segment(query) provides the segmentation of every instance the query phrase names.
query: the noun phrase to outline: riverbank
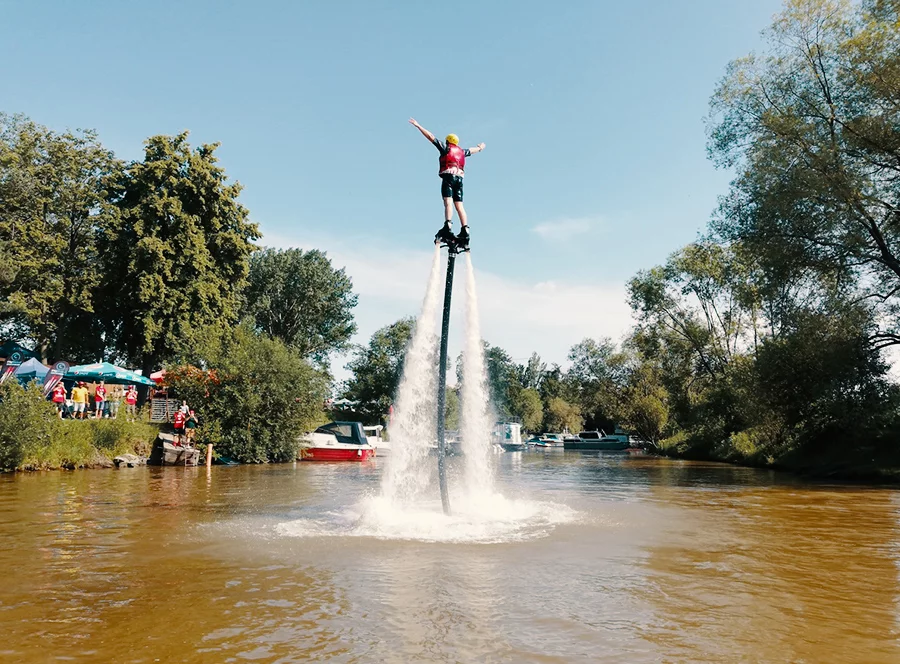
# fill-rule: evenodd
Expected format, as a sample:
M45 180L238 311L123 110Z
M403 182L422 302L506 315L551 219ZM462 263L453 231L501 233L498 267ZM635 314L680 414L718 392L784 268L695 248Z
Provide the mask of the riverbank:
M811 479L821 479L870 484L900 484L900 451L882 441L849 449L838 441L834 441L829 444L816 447L814 453L800 449L788 451L777 459L759 454L742 454L730 446L724 455L719 449L679 444L662 444L655 451L661 456L692 461L709 461L729 464L743 467L776 470Z

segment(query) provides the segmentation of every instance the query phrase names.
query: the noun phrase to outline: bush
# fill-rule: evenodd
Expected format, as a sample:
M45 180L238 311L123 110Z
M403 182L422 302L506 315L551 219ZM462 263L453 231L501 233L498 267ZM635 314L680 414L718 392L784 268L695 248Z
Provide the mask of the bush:
M324 421L323 405L330 378L282 343L255 332L247 323L236 328L198 334L207 341L182 353L185 363L167 368L167 380L181 398L193 405L200 421L195 440L202 444L213 444L217 453L247 463L296 460L299 436Z
M33 383L24 388L14 379L0 386L0 470L12 470L20 466L27 456L50 444L56 420L55 407L45 400L40 387Z

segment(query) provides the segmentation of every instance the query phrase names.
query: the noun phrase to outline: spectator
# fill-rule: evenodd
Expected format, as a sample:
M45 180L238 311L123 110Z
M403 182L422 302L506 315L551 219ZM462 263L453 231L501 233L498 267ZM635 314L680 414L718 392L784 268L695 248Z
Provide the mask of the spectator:
M79 381L73 388L71 394L74 405L74 415L75 419L85 419L88 400L88 391L83 381Z
M56 405L59 419L63 418L64 411L66 410L66 390L64 384L60 381L54 388L52 392L52 402Z
M188 415L191 412L186 400L183 400L179 410L183 413L186 419Z
M123 390L121 385L115 385L110 392L108 402L108 414L111 419L117 419L118 409L123 396Z
M136 421L136 415L137 391L135 385L130 385L125 395L126 413L127 420L132 422Z
M185 422L185 431L187 443L188 446L193 446L195 430L199 423L199 422L194 410L190 410L187 418Z
M105 386L104 381L101 380L95 391L94 402L95 400L95 419L102 419L104 415L104 411L106 406L107 389Z
M176 440L175 445L181 446L182 444L184 434L186 417L180 408L174 415L173 423Z

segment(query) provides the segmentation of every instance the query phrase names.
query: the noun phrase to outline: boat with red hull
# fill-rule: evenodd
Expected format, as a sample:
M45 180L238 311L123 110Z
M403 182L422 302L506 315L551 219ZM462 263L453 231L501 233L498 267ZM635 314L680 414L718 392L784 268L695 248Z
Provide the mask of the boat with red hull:
M375 457L376 449L368 442L361 424L357 422L331 422L304 436L301 440L300 456L301 460L314 461L365 461Z

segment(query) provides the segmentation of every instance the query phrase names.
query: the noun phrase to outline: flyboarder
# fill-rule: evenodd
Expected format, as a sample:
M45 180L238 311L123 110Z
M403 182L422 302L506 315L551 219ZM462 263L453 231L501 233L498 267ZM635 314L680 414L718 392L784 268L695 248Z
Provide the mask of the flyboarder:
M444 204L444 224L435 236L435 243L443 243L464 251L468 249L469 241L469 233L466 215L463 204L463 182L465 158L483 150L486 146L483 142L472 148L464 149L459 147L459 137L449 133L443 143L430 132L417 123L415 119L410 118L409 123L418 129L439 151L439 175L442 181L441 192ZM458 236L454 236L452 229L452 218L454 205L460 219L461 229Z

